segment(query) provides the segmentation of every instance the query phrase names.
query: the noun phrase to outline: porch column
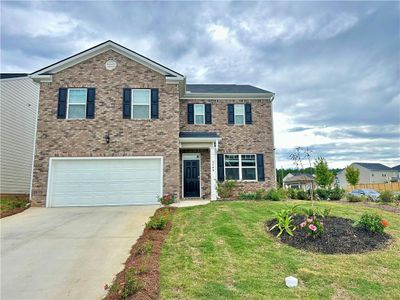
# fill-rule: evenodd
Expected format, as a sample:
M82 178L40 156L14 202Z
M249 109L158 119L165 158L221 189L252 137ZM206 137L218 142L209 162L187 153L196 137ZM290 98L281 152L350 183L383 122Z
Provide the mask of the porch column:
M217 200L218 193L217 192L217 166L216 168L217 148L218 147L217 143L213 143L213 146L210 147L210 158L211 168L210 166L211 172L211 200Z

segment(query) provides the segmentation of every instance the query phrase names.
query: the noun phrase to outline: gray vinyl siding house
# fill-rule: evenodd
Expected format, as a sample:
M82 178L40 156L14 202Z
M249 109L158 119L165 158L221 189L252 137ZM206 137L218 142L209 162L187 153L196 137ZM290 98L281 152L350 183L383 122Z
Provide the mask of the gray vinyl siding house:
M0 97L1 127L0 132L1 136L0 167L0 194L29 194L30 190L32 171L32 165L35 141L35 137L37 110L39 97L39 84L36 83L25 74L10 73L6 74L2 73L0 81Z

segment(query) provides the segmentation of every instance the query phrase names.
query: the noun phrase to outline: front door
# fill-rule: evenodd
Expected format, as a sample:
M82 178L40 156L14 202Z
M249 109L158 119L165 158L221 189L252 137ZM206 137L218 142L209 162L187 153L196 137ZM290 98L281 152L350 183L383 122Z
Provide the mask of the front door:
M199 160L184 160L184 197L200 197L200 177L199 164Z

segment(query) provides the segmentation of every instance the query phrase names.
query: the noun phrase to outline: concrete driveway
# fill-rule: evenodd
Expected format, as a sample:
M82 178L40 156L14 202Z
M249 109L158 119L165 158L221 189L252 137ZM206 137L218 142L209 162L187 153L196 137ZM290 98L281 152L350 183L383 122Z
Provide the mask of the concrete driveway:
M142 233L145 223L159 206L136 206L65 208L31 208L22 213L1 219L1 299L5 300L12 299L75 299L101 299L105 294L103 287L105 283L110 284L117 273L122 269L131 247Z

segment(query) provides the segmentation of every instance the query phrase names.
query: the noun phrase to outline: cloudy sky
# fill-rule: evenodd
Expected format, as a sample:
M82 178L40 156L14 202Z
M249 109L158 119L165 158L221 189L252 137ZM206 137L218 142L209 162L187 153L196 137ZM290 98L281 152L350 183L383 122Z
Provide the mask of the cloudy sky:
M381 162L391 166L400 163L400 2L170 2L11 2L1 1L1 72L31 72L106 40L111 39L186 75L189 83L242 83L251 84L275 92L274 109L275 142L278 166L293 166L288 157L296 146L309 146L315 156L324 155L332 167L342 167L353 161Z

